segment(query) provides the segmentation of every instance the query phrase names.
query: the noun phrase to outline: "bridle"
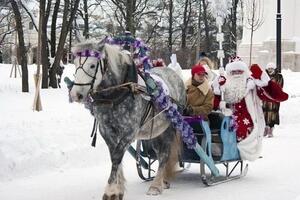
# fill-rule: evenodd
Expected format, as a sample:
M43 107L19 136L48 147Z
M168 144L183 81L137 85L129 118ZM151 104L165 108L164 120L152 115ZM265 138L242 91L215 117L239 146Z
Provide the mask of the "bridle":
M74 74L75 78L78 71L78 70L82 70L84 73L86 75L92 79L90 82L86 83L76 83L75 81L73 85L82 86L86 86L90 85L90 91L93 90L93 86L95 82L97 73L98 73L99 69L99 67L102 75L103 76L107 70L107 66L105 65L104 64L104 59L105 59L99 52L90 50L85 50L83 51L76 52L75 57L79 57L79 67L77 67L75 72ZM96 67L95 72L93 75L89 74L83 67L89 57L94 57L98 59ZM82 63L82 57L85 57L84 61Z

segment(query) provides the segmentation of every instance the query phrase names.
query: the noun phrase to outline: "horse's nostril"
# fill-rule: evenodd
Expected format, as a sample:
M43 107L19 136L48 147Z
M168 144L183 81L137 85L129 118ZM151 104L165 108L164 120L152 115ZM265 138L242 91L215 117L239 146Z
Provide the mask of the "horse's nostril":
M78 94L78 99L81 100L83 99L83 95L82 94Z

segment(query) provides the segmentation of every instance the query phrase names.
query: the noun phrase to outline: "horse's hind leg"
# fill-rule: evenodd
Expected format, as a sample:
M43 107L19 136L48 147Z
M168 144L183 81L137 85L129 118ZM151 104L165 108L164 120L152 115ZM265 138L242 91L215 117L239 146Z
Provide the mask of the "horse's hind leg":
M164 189L169 189L170 187L170 180L174 178L176 174L176 170L178 165L180 155L182 151L182 143L181 138L179 134L176 134L176 135L172 143L171 144L171 149L168 160L164 169L163 185Z
M152 144L153 148L157 155L159 163L159 165L157 173L147 193L149 195L156 195L161 194L164 188L168 188L169 186L168 180L166 183L165 180L165 171L168 161L170 157L171 148L171 144L175 141L175 132L173 128L169 127L162 135L154 139Z

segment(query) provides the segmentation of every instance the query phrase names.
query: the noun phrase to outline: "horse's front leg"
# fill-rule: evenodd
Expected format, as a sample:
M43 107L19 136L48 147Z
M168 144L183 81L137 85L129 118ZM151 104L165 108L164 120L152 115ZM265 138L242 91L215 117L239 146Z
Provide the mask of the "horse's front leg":
M111 172L108 181L107 185L105 189L105 192L103 196L103 200L122 200L123 198L125 187L125 179L123 173L122 165L121 163L127 147L129 146L131 140L125 137L121 140L117 142L118 141L110 140L106 140L110 153L112 164Z
M120 164L114 163L113 162L110 176L108 180L108 183L105 189L105 192L102 199L105 200L122 200L124 195L125 186L125 179L123 175L122 163L118 163Z

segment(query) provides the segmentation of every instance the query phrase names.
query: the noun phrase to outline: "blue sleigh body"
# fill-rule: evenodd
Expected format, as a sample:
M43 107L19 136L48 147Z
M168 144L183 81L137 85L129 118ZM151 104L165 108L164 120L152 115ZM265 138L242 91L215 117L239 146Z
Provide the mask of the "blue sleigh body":
M180 160L180 166L184 168L187 163L200 163L200 171L202 182L208 186L225 182L242 177L247 173L247 164L244 168L244 161L240 159L239 151L238 151L235 131L230 127L230 117L225 116L219 112L214 112L209 115L209 121L205 121L200 118L194 117L184 117L193 129L198 141L199 147L194 149L189 149L184 143ZM137 162L137 170L140 177L144 180L152 180L155 175L155 169L153 169L153 165L156 161L156 156L154 152L151 148L151 144L147 141L137 141L135 149L132 145L128 150L132 156L134 156ZM212 171L206 170L208 168Z

